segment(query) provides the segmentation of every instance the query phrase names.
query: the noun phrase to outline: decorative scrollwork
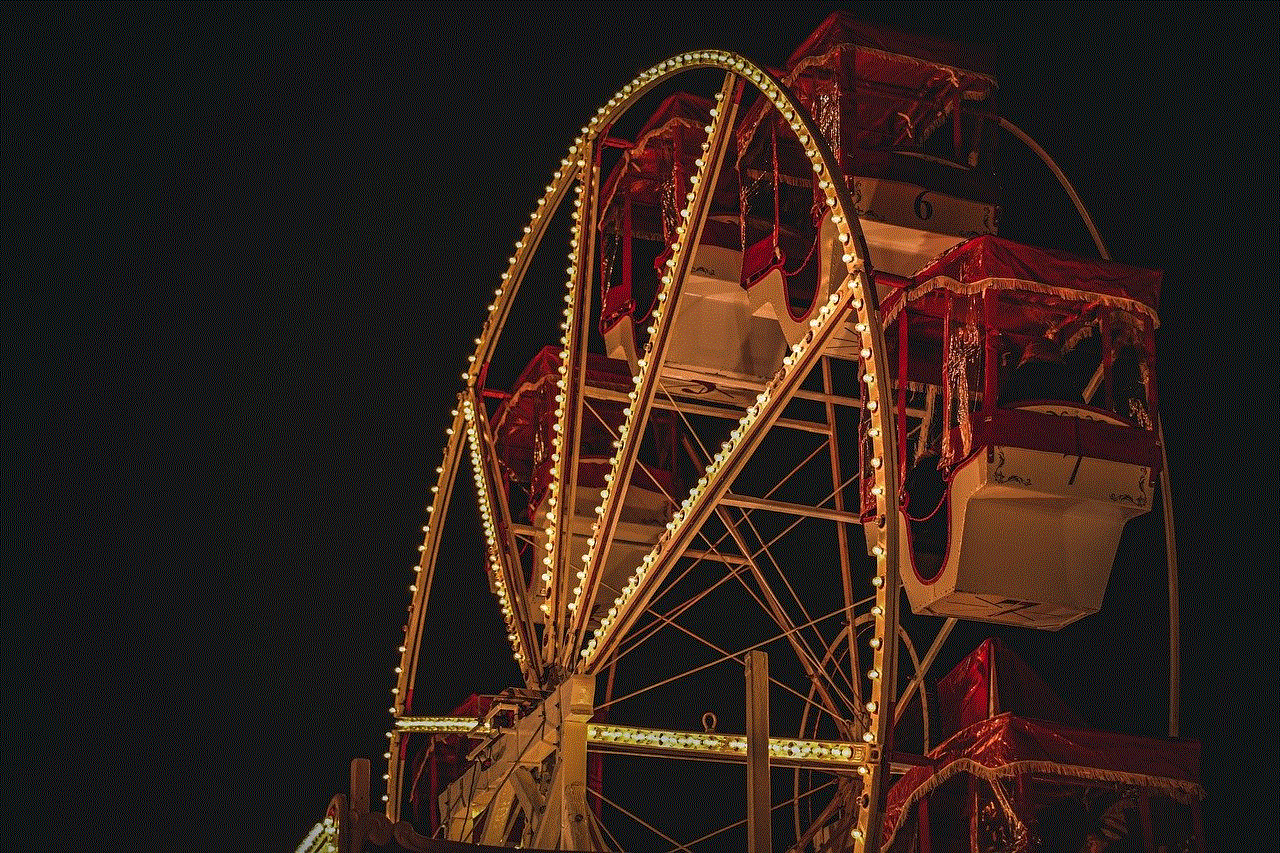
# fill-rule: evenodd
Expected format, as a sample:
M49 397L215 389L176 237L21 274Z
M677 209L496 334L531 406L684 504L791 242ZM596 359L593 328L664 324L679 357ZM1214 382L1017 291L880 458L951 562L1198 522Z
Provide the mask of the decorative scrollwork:
M1069 408L1057 409L1046 406L1036 407L1036 411L1046 414L1050 414L1061 417L1067 417L1104 423L1110 423L1111 419L1105 419L1095 414L1085 410L1076 408Z
M1031 487L1032 483L1030 478L1012 474L1005 474L1002 469L1006 461L1005 455L1002 450L997 450L998 462L995 469L991 472L991 479L997 483L1001 484L1010 483L1016 483L1027 487Z
M1138 487L1139 496L1135 498L1132 495L1111 493L1109 497L1112 502L1122 503L1128 503L1137 507L1143 507L1147 506L1148 501L1145 487L1147 475L1145 471L1139 478Z

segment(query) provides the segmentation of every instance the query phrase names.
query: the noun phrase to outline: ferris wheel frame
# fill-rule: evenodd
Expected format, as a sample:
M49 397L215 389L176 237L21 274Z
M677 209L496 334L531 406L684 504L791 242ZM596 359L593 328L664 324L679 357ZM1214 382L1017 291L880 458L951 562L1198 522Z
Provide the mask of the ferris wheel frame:
M772 738L767 749L776 766L835 768L861 778L856 819L848 828L854 851L878 850L881 810L893 768L886 748L890 729L929 668L956 620L943 624L922 659L906 639L915 674L901 695L896 694L900 624L897 489L899 458L883 330L865 239L836 158L813 119L778 76L734 53L707 50L688 52L656 64L619 90L581 130L531 214L488 308L488 316L465 370L428 513L397 672L388 753L386 817L396 822L406 783L400 743L412 733L478 732L474 722L411 715L408 704L422 661L424 618L442 545L442 531L460 465L472 462L491 581L505 620L513 654L529 689L548 695L542 723L517 724L514 742L540 742L533 728L554 717L561 730L573 732L555 747L574 769L558 782L561 814L570 807L568 790L578 783L572 808L583 809L586 744L606 744L621 752L747 762L748 745L742 737L712 733L657 733L591 722L591 680L601 674L706 521L724 511L734 479L815 368L826 370L826 395L833 393L824 350L848 319L860 336L875 495L874 604L858 621L872 629L866 650L872 691L863 707L860 742ZM710 455L704 476L675 511L672 522L618 595L608 616L594 632L589 630L590 605L600 594L604 559L620 518L623 496L637 466L639 440L648 414L663 403L659 379L682 287L689 275L709 207L710 189L726 155L738 108L750 87L788 121L809 160L827 208L823 226L833 230L842 249L839 268L819 289L829 295L812 309L808 328L718 451ZM640 356L613 456L611 485L604 490L580 578L571 562L572 495L576 494L574 447L587 412L585 383L600 178L599 152L615 122L645 94L696 68L725 73L686 206L679 238L671 244L646 351ZM537 635L514 523L503 496L502 478L480 389L519 290L555 213L572 195L574 211L559 365L557 432L543 563L548 599L542 640ZM1166 459L1161 479L1170 579L1170 734L1177 730L1177 577ZM588 830L568 822L538 836L580 850L600 843ZM860 660L850 619L850 661ZM837 530L857 518L836 510Z

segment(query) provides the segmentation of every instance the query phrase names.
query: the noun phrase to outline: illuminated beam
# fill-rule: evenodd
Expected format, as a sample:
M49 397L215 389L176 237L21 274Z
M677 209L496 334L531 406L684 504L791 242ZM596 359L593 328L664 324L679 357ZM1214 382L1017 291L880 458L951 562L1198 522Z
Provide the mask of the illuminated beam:
M412 688L416 681L426 609L430 594L438 555L442 541L443 523L464 449L465 420L460 405L452 413L453 421L446 431L447 438L441 465L436 468L437 482L431 488L432 500L427 509L428 521L422 528L424 539L418 547L419 560L415 568L414 582L409 587L412 597L402 642L398 650L400 657L395 670L397 678L393 691L392 715L401 716L412 706ZM386 816L393 822L399 820L400 796L404 767L400 753L400 745L394 732L387 732L390 740L384 756L388 763L387 790L383 796Z
M554 213L579 175L576 163L581 143L580 139L571 146L552 180L536 203L522 237L515 242L513 254L490 303L480 335L475 340L476 349L468 358L468 367L461 374L465 388L476 388L497 347L502 329L510 313L515 296ZM436 469L438 480L432 488L433 498L428 510L434 523L424 525L424 542L418 547L421 554L412 591L413 597L398 664L395 707L401 714L411 701L412 687L416 683L423 620L441 540L440 533L462 451L463 418L460 409L454 411L441 466ZM393 735L385 756L388 761L388 787L383 797L387 817L393 822L399 820L399 797L403 771L397 739Z
M617 525L621 519L627 489L632 477L649 412L658 390L668 342L673 331L681 290L692 266L700 236L710 206L711 188L728 149L742 88L731 73L726 75L712 112L702 155L696 162L699 171L689 180L692 186L687 205L681 211L682 223L661 277L661 284L651 316L653 325L646 351L637 361L636 387L627 395L631 401L624 411L625 420L619 431L611 473L603 491L595 523L574 598L569 635L562 661L566 667L577 666L577 650L581 648Z
M515 539L502 476L484 405L470 390L463 403L464 415L468 417L468 436L473 443L473 462L482 519L494 580L494 588L505 620L515 659L520 666L527 685L534 689L540 689L541 657L529 607L523 568Z
M836 415L834 401L829 399L824 402L825 417L831 429L831 440L828 448L835 510L841 511L845 509L840 443L836 434ZM843 599L846 607L846 623L852 627L855 619L852 573L848 532L843 523L836 523L836 530ZM865 709L861 692L860 666L855 631L849 630L847 635L849 678L848 682L853 692L859 724L865 728ZM821 362L824 395L830 396L834 389L831 366L831 357L826 357Z
M574 201L568 289L562 329L559 375L555 398L556 432L552 440L552 474L545 546L551 549L543 578L549 585L543 609L547 617L544 632L544 660L553 663L562 652L571 656L572 640L565 639L573 618L572 609L575 596L570 591L578 582L572 559L581 441L584 412L583 400L587 381L587 355L591 325L591 290L599 167L596 162L597 140L588 139L578 161L579 180Z
M522 237L514 243L515 253L509 258L507 270L502 274L500 286L495 289L495 298L488 308L488 313L480 336L476 341L476 349L468 360L468 367L462 376L468 386L476 386L482 372L489 364L498 345L501 331L510 313L514 299L554 213L578 177L577 160L581 153L582 143L580 138L569 149L558 170L554 173L552 183L546 186L544 195L538 199Z
M653 729L589 723L587 727L587 742L592 751L643 756L745 763L747 759L746 735ZM840 741L770 737L769 742L770 763L776 766L856 774L866 764L867 748L865 744ZM395 721L400 732L445 735L466 735L477 738L486 738L514 730L491 728L470 717L406 717Z

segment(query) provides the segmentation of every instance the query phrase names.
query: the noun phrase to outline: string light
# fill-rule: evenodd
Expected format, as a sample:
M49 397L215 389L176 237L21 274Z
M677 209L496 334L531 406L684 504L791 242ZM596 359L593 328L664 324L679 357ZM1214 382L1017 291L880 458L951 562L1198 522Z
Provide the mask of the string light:
M861 293L864 268L851 249L855 243L848 216L843 212L836 190L837 179L827 167L821 151L799 118L800 112L791 102L784 88L774 84L768 75L741 57L714 52L677 57L644 72L609 102L620 102L656 78L693 60L734 70L752 81L799 133L797 137L811 161L819 190L824 194L839 243L847 249L842 255L848 274L810 321L809 333L783 358L783 365L757 399L757 405L748 409L724 446L713 457L704 475L677 511L658 542L631 575L611 607L613 614L621 610L635 593L666 544L679 535L686 520L694 515L709 483L734 459L734 451L741 445L775 393L796 366L811 363L805 356L816 336L840 313L836 308L847 295ZM662 307L669 297L672 275L663 275L648 331L651 343L637 361L638 374L633 379L635 387L643 389L652 355L651 347L662 326ZM586 667L615 623L615 616L606 615L581 653ZM872 490L879 516L885 515L883 457L878 452L872 459L876 480ZM850 299L849 304L857 314L855 330L863 336L871 330L870 307L862 297ZM867 406L879 436L878 393L874 372L866 371L863 380L871 398ZM596 537L611 491L606 482L592 538ZM616 469L626 437L621 429L610 467ZM705 178L702 172L707 160L700 158L695 162L698 172L690 181L696 188ZM677 240L666 263L669 270L675 266L681 246ZM878 605L876 635L883 636L882 606ZM681 220L689 219L694 194L685 195L690 206L681 211ZM721 111L715 109L707 131L710 135ZM869 362L872 349L864 344L861 355ZM884 577L878 574L878 595L883 595ZM595 559L595 545L588 545L588 561ZM705 152L710 144L702 143Z
M585 140L594 140L610 125L619 109L635 100L668 75L694 66L711 66L731 71L755 84L797 134L797 138L812 165L815 181L826 206L832 209L830 220L837 230L836 238L845 251L840 255L849 275L831 294L830 300L816 311L804 340L793 347L757 399L757 406L748 409L733 432L731 440L717 453L705 473L674 516L672 526L635 569L617 597L607 616L582 652L587 666L619 613L640 588L645 578L668 544L679 537L684 525L697 513L711 483L715 483L722 469L736 462L736 450L750 437L754 423L778 405L777 395L799 365L807 368L812 362L811 345L842 312L838 310L841 301L863 291L865 269L852 248L860 243L854 239L850 219L839 199L836 188L845 178L830 171L802 113L792 102L785 86L777 86L769 74L741 57L718 50L685 53L643 71L620 90L588 122L555 173L543 196L539 198L505 272L500 275L503 285L495 290L495 298L488 308L489 315L502 308L503 315L514 291L505 284L518 278L527 256L550 217L546 213L563 189L566 181L578 178L577 169L585 168ZM559 452L567 427L567 414L559 413L559 430L553 431L553 469L548 491L547 535L552 547L561 511L558 499L562 473ZM876 650L877 662L884 651L881 638L886 634L884 598L895 591L887 590L883 574L877 572L877 600L871 611L876 621L872 648ZM468 368L461 376L469 386L487 361L487 351L495 334L486 321L486 333L477 339L475 352L468 358ZM879 440L881 427L878 384L873 371L866 371L863 379L869 398L866 407L872 418L871 438ZM870 493L876 498L878 516L885 517L886 475L882 449L877 445L873 458L875 480ZM666 275L647 329L652 341L661 331L672 276ZM867 299L849 299L849 305L855 313L854 331L866 337L874 325ZM568 332L573 327L573 292L576 269L570 267L567 288L564 330ZM662 748L680 748L680 743L693 744L688 738L718 737L686 733L658 735ZM628 427L635 414L630 415L620 432L615 446L614 465L631 437ZM777 746L771 738L770 755L790 755L805 748L799 741ZM579 237L582 186L579 181L573 209L573 241ZM568 340L566 336L557 385L561 394L566 390ZM643 390L651 354L646 349L646 361L633 381L636 389ZM614 727L592 726L591 738L611 732L616 739L624 736ZM851 837L864 839L865 808ZM876 729L879 704L873 700L866 705ZM860 354L869 366L873 352L865 339ZM575 607L588 590L581 583L570 607ZM706 180L701 171L689 180L694 187L701 187ZM496 548L491 542L490 569L496 567ZM602 505L611 497L611 483L602 492ZM721 118L719 109L712 109L712 128ZM737 738L728 749L745 748L745 741ZM506 600L506 590L495 584L501 602ZM690 207L682 210L681 220L690 219ZM857 765L859 774L869 772L866 764ZM862 746L838 745L843 749L862 750ZM675 256L667 261L668 269L674 269ZM475 727L475 720L467 720L468 731ZM884 555L879 555L878 565L884 565ZM878 668L868 674L876 680ZM679 241L673 251L683 251ZM543 560L549 570L550 559ZM432 536L426 527L423 534ZM550 608L544 600L543 610Z
M651 748L673 753L724 755L746 758L747 742L745 736L736 734L636 728L616 725L590 723L587 727L587 743L624 748ZM868 756L865 747L845 741L814 740L793 738L768 738L769 757L776 760L790 759L842 767L865 764ZM488 736L498 731L472 717L412 717L395 721L399 732L447 735Z
M468 398L463 404L463 416L465 421L478 505L486 542L487 560L491 586L498 601L507 630L507 635L512 647L513 659L523 666L527 656L519 636L515 612L503 576L501 548L497 535L495 513L486 479L476 410Z

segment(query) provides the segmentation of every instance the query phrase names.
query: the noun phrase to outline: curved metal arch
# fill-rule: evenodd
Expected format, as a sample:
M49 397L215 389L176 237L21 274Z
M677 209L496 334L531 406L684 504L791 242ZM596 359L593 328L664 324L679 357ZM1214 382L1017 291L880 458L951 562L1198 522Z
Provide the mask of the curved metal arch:
M887 755L881 750L890 724L896 643L881 640L897 634L898 577L896 491L897 450L894 430L888 427L888 364L866 245L853 204L835 158L816 125L780 79L745 58L726 51L691 51L661 62L638 75L598 111L574 141L535 208L505 272L463 377L465 389L472 391L494 351L517 292L550 219L576 180L581 190L584 169L593 163L589 153L620 114L649 90L679 74L702 67L725 71L728 78L755 87L788 120L807 153L843 245L844 281L830 284L832 293L761 398L742 418L731 442L716 459L707 479L724 484L740 469L791 392L816 361L847 310L856 314L858 331L863 337L876 477L877 525L882 530L876 550L876 605L871 677L876 689L867 706L872 725L866 734L873 755L855 836L857 850L874 843L879 823L877 804L888 772ZM399 670L395 713L404 713L407 689L416 670L422 619L439 540L439 524L427 531L417 572L428 582L417 584ZM713 509L717 488L693 493L677 515L679 522L659 542L655 553L677 553L680 538L691 537L695 516ZM461 452L462 415L455 415L431 510L442 518ZM390 733L387 815L397 818L401 772L395 735ZM690 262L692 254L687 240L675 243L668 286L684 277L678 272ZM708 204L707 180L699 180L685 218L699 223ZM589 265L573 264L568 281L570 312L587 288L577 287L589 273ZM607 655L585 650L577 669L590 673ZM558 482L565 463L562 455L552 480ZM635 599L642 605L655 584L650 583L647 593Z
M1160 487L1162 507L1162 520L1165 542L1169 613L1169 681L1168 736L1174 738L1180 735L1180 686L1181 680L1179 579L1170 475L1162 419L1157 411L1156 431L1161 453ZM1113 260L1091 216L1070 181L1049 154L1027 133L1006 118L998 117L999 125L1028 146L1052 172L1068 195L1089 232L1101 257L1108 261Z

